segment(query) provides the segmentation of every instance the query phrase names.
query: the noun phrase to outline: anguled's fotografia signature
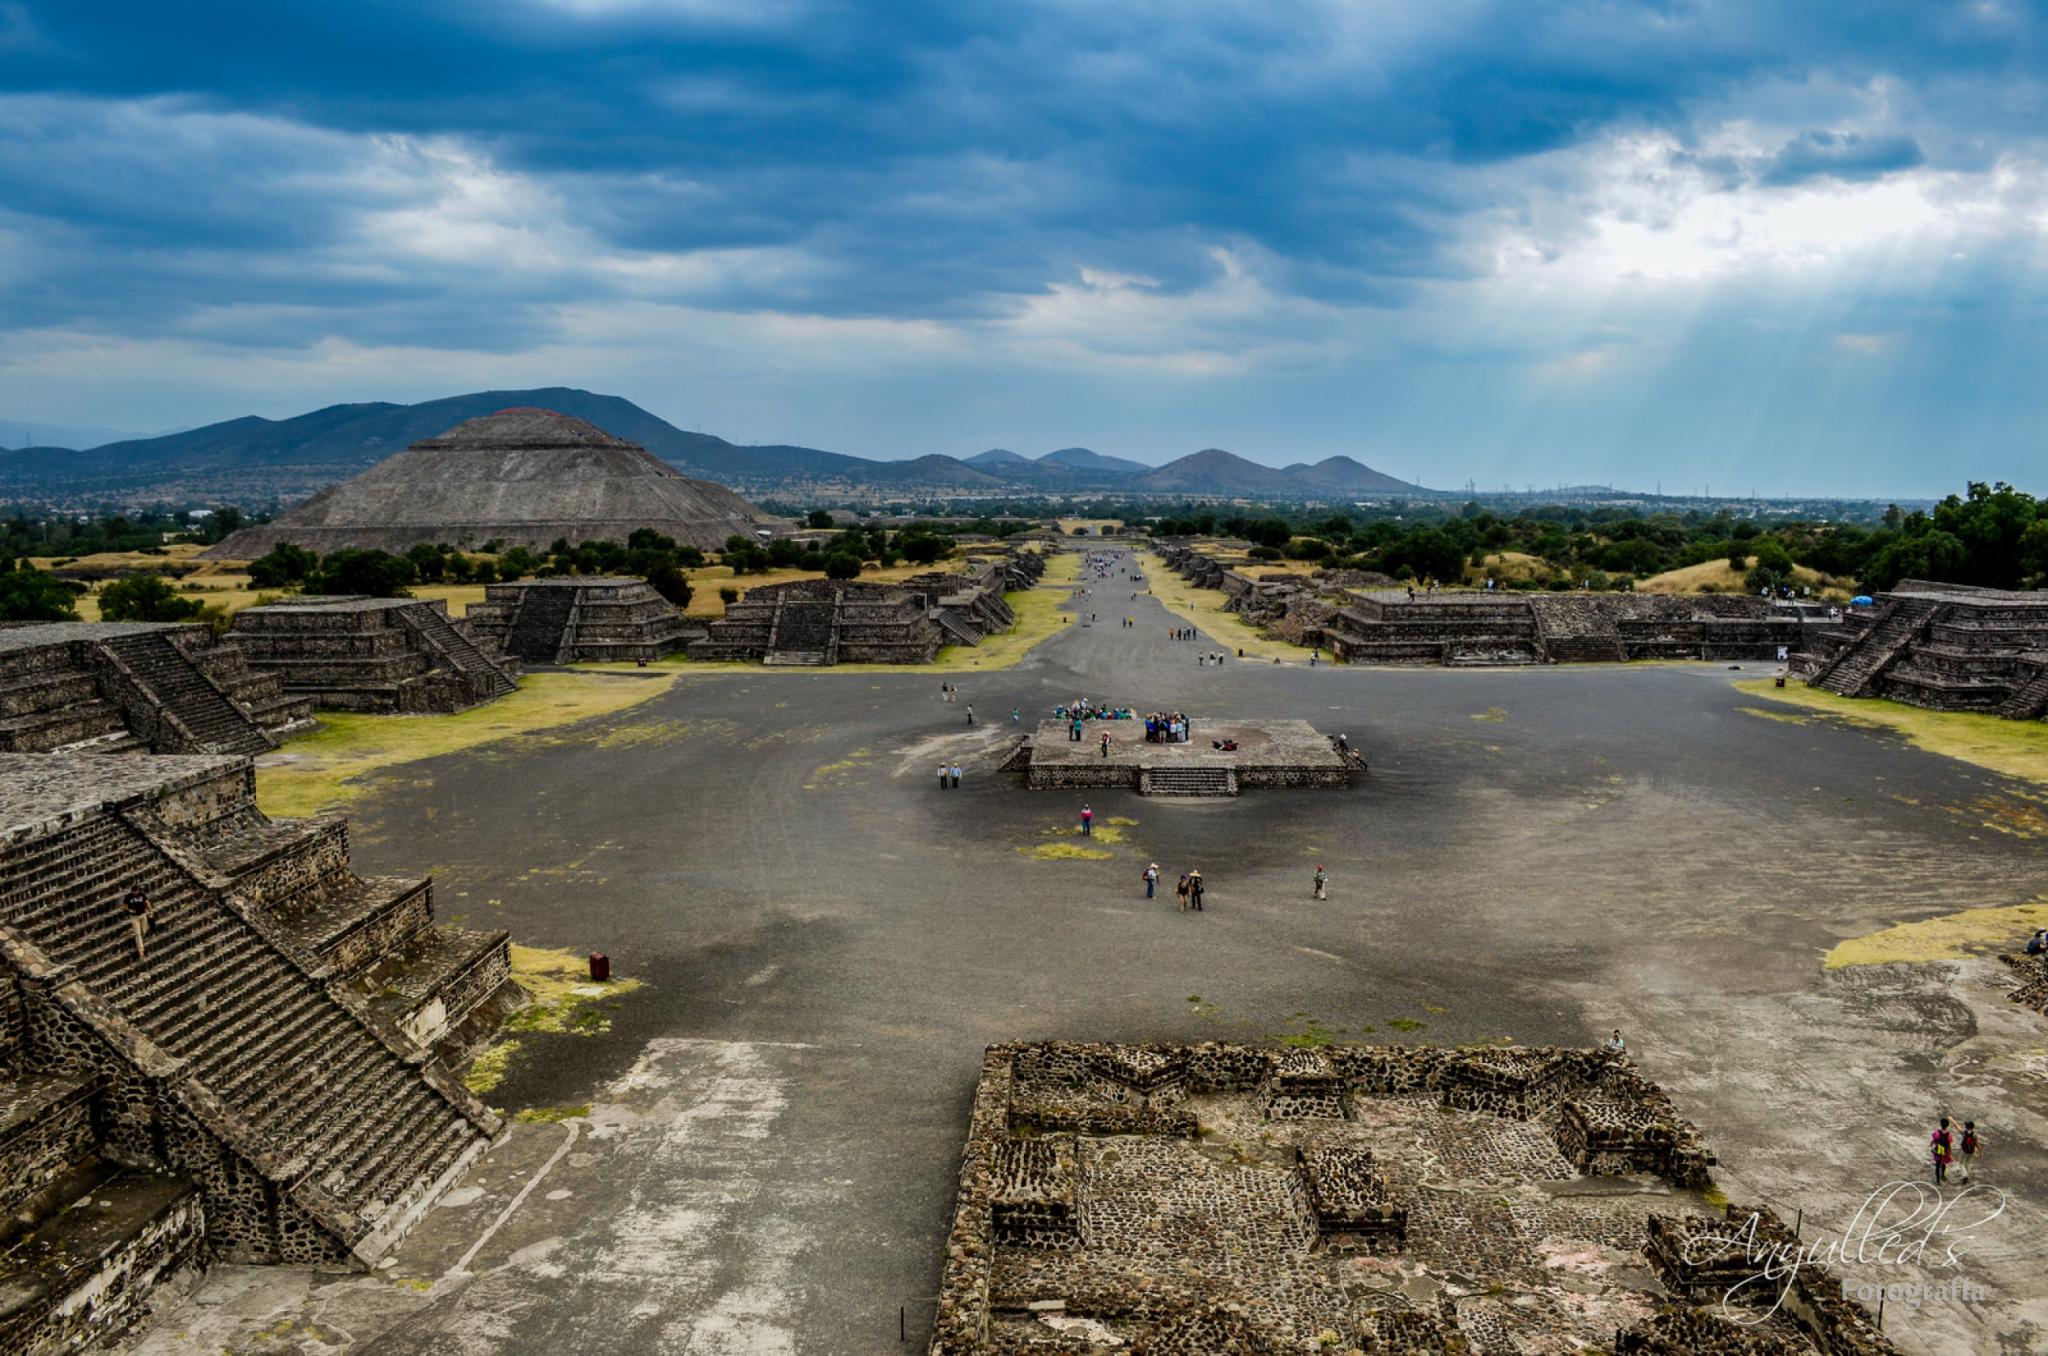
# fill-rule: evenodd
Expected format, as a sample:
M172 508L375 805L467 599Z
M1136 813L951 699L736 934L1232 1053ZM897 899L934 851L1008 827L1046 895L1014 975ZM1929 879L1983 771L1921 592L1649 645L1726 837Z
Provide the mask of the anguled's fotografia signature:
M2002 1190L1969 1186L1947 1196L1929 1183L1901 1180L1873 1190L1840 1236L1779 1240L1761 1236L1759 1216L1753 1214L1724 1232L1697 1235L1685 1246L1684 1261L1702 1267L1737 1255L1755 1271L1729 1288L1723 1298L1723 1310L1736 1322L1757 1323L1777 1312L1801 1269L1845 1264L1947 1270L1959 1269L1979 1230L2004 1213L2009 1200Z

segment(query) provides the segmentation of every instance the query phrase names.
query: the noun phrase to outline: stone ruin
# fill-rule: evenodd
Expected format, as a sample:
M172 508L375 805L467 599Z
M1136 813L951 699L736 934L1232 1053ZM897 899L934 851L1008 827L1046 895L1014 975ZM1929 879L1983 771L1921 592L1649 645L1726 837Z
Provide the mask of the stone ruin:
M239 643L251 668L278 678L285 694L309 701L319 709L412 714L457 712L515 691L517 664L483 650L458 623L451 622L441 600L339 596L309 597L244 609L233 617L231 638Z
M1101 1044L1051 1041L990 1046L974 1098L930 1349L934 1356L1106 1353L1271 1356L1308 1350L1435 1353L1580 1348L1633 1352L1882 1356L1894 1350L1821 1266L1802 1267L1792 1301L1776 1316L1765 1312L1777 1289L1742 1285L1763 1263L1678 1243L1740 1228L1750 1213L1708 1204L1712 1157L1665 1095L1624 1061L1577 1049ZM1573 1186L1583 1176L1629 1175L1630 1189L1600 1193ZM1783 1226L1762 1210L1752 1230L1774 1239Z
M1021 738L999 765L1002 771L1023 773L1026 785L1033 790L1128 788L1147 796L1224 797L1255 789L1348 787L1355 766L1336 750L1332 740L1304 721L1195 717L1190 742L1167 744L1145 742L1143 720L1084 720L1082 740L1070 740L1068 721L1042 721L1032 734ZM1114 741L1108 756L1100 755L1098 739L1106 731ZM1228 738L1238 744L1235 750L1218 750L1213 745Z
M52 623L0 627L0 752L41 753L59 750L108 753L259 753L275 747L284 735L311 725L312 703L283 689L276 676L250 667L244 650L232 640L217 640L204 625L141 623Z
M1323 627L1323 637L1337 656L1350 662L1407 664L1500 665L1577 662L1620 662L1649 659L1768 661L1806 644L1805 637L1825 625L1825 609L1812 604L1787 604L1745 595L1672 596L1629 593L1502 593L1444 592L1407 599L1405 591L1370 594L1347 593Z
M623 577L561 577L487 586L485 601L469 607L463 622L485 649L530 664L655 660L683 648L689 640L705 633L701 624L689 621L643 579Z
M707 636L687 646L692 660L743 660L775 665L820 666L848 662L924 663L934 659L943 635L920 595L898 586L821 580L804 580L755 587L726 607L723 619L710 623Z
M126 759L54 754L0 756L0 1229L0 1350L72 1350L106 1341L148 1314L152 1291L211 1263L372 1263L405 1233L502 1130L501 1121L455 1078L451 1064L524 998L509 974L506 936L433 925L429 880L358 877L351 868L344 820L273 821L256 809L251 761L222 755ZM156 916L139 960L122 900L132 886L147 891Z
M2042 1014L2048 1015L2048 954L2028 955L2022 952L2000 954L1999 959L2014 971L2016 986L2009 995L2011 1000Z
M2019 720L2048 717L2048 592L2013 592L1910 580L1877 597L1874 608L1850 608L1837 625L1816 629L1793 662L1793 670L1824 690L1848 697L1879 696L1935 710L1985 712Z
M925 574L894 584L809 579L755 587L727 606L723 617L709 625L708 634L687 646L692 660L739 660L776 665L820 666L841 663L927 663L944 644L978 645L986 635L1015 623L1004 593L1030 587L1043 573L1044 563L1036 552L1013 552L1004 558L972 560L964 572Z

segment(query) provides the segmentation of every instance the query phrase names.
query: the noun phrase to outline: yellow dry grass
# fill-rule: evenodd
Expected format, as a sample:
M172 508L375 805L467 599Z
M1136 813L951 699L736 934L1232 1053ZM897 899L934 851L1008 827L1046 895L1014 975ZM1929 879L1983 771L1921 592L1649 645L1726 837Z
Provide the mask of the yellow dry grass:
M1464 583L1481 585L1488 576L1502 581L1532 580L1543 584L1559 575L1554 567L1540 557L1524 552L1508 551L1485 556L1483 566L1467 568Z
M627 677L607 674L553 672L527 675L516 692L485 705L452 715L410 716L326 713L319 730L289 742L282 752L266 757L257 774L258 803L266 813L301 817L345 806L370 789L375 777L398 766L510 738L571 726L632 707L667 692L676 678L673 673Z
M1056 521L1062 534L1071 535L1076 527L1087 527L1090 535L1099 535L1106 526L1121 532L1125 524L1123 520L1094 518L1061 518Z
M1711 587L1713 592L1742 593L1748 591L1745 579L1748 567L1739 572L1724 558L1650 576L1636 582L1636 591L1671 595L1700 593ZM1794 566L1792 582L1811 588L1824 597L1845 601L1850 595L1847 584L1805 566ZM1756 561L1752 556L1747 563L1752 567Z
M1877 698L1849 699L1793 681L1781 690L1767 679L1736 682L1735 687L1746 694L1820 713L1863 727L1891 730L1904 736L1915 747L2037 784L2048 785L2048 725L2038 721L2016 721L1979 713L1936 712Z
M1028 847L1020 847L1018 851L1034 860L1047 861L1072 860L1109 860L1113 858L1113 853L1082 845L1077 842L1051 842Z
M1300 647L1264 636L1239 615L1222 610L1227 596L1220 590L1197 588L1156 558L1146 564L1146 576L1154 596L1169 611L1192 624L1234 652L1241 649L1246 659L1306 662L1306 654Z
M2026 904L1977 908L1925 920L1899 924L1838 944L1827 953L1824 964L1829 969L1858 965L1930 962L2017 948L2029 932L2048 925L2048 901L2037 900Z

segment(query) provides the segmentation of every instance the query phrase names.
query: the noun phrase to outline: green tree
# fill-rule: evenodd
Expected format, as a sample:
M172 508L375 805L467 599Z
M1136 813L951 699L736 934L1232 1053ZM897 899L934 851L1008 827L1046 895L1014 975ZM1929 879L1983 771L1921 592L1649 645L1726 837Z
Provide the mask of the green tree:
M0 573L0 621L78 621L75 600L86 590L82 586L33 569L25 559L17 562L14 568Z
M249 573L252 586L261 589L273 589L302 582L319 567L319 558L314 552L289 543L283 543L250 564Z
M836 552L827 556L825 562L825 573L830 580L851 580L857 578L861 572L862 562L858 557L851 554Z
M830 512L821 508L811 510L807 515L806 522L808 527L816 530L823 530L830 529L833 525L833 519Z
M306 588L309 593L329 595L360 595L374 597L411 597L407 586L414 582L416 572L410 560L378 550L343 549L328 555L322 562L319 570L307 579Z
M203 611L203 603L198 600L180 598L162 576L146 572L108 583L100 594L100 614L106 621L177 622L197 619Z

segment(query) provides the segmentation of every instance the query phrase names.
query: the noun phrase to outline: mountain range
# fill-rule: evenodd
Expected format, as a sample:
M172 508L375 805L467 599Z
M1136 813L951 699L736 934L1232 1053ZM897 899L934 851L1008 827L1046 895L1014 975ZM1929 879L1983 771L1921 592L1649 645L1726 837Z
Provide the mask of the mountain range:
M738 445L712 435L682 430L624 399L565 387L477 392L407 406L381 402L335 405L281 421L249 416L165 436L114 442L82 450L49 446L0 451L0 497L81 502L235 502L251 508L294 502L468 419L511 407L536 406L570 414L637 443L688 474L723 483L748 494L798 496L846 491L892 495L1116 492L1143 495L1316 499L1427 492L1343 456L1276 469L1219 449L1208 449L1155 468L1081 447L1063 448L1034 458L1000 448L962 458L934 455L890 462L791 445Z

